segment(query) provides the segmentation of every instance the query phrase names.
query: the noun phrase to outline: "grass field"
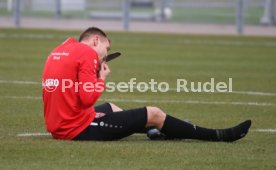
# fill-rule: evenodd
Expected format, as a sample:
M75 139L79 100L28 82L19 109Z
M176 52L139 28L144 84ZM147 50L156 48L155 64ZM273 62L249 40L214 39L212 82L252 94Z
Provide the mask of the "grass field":
M117 82L122 81L127 82L131 78L137 78L138 82L144 81L148 82L152 78L159 82L169 82L171 88L176 88L176 79L186 79L190 81L201 82L210 81L211 77L218 81L226 82L229 78L233 78L233 93L188 93L171 91L166 93L140 93L136 91L132 93L105 93L99 103L106 101L111 101L124 108L140 107L146 105L157 105L166 112L182 119L190 119L194 124L215 128L222 128L230 126L249 118L253 121L252 127L248 135L242 140L232 143L215 143L192 140L170 141L149 141L145 135L135 135L119 141L103 142L78 142L53 140L50 136L41 136L21 137L16 135L23 133L45 133L40 81L44 62L50 50L70 36L78 37L78 32L42 30L26 30L0 29L0 169L73 169L205 169L276 169L276 133L268 132L258 132L258 129L276 129L276 38L252 37L203 36L135 33L109 33L113 43L112 50L122 52L123 56L109 64L113 74L107 80Z

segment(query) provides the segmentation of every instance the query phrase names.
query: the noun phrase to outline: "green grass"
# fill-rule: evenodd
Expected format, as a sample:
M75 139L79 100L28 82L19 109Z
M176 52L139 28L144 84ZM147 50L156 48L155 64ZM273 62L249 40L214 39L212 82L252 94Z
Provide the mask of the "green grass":
M235 24L236 18L236 9L233 7L223 7L219 8L213 7L209 7L207 8L175 8L173 11L172 21L186 22L195 23L208 23L227 24ZM264 8L252 7L244 10L244 20L246 24L260 25L260 18L262 17Z
M137 93L106 93L101 97L106 100L111 99L169 100L196 101L244 102L271 103L271 106L237 105L225 104L221 105L209 104L161 103L150 102L146 103L121 102L115 103L124 108L132 108L147 105L157 105L166 112L182 119L189 119L196 124L214 128L221 128L231 126L249 117L253 122L251 130L244 139L233 143L215 143L192 140L170 141L149 141L145 135L134 135L119 141L107 142L78 142L54 140L47 136L18 137L17 134L27 132L45 132L43 116L43 107L41 99L26 98L26 96L41 97L41 86L34 84L24 84L0 83L0 169L119 169L271 169L275 169L276 153L275 145L276 133L266 133L256 132L255 129L276 129L276 96L267 96L225 93L177 93L172 91L165 93ZM109 33L112 40L112 51L119 51L123 53L122 57L110 63L112 73L108 80L117 82L122 81L128 82L130 78L135 77L139 81L148 81L152 78L159 82L169 82L172 89L176 87L176 78L182 78L191 81L207 81L213 77L218 81L226 81L229 77L233 78L233 91L250 91L276 93L276 38L262 37L210 36L131 33ZM79 32L44 30L0 29L0 80L16 80L40 82L44 62L51 49L63 41L69 36L77 37Z

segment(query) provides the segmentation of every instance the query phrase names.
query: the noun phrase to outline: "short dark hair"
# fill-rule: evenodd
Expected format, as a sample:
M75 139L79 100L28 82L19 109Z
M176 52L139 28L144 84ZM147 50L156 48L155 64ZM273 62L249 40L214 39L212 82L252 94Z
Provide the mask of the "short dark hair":
M79 42L80 42L87 39L88 38L92 35L99 35L106 38L110 41L108 38L106 33L102 30L96 27L89 27L89 28L82 32L79 38Z

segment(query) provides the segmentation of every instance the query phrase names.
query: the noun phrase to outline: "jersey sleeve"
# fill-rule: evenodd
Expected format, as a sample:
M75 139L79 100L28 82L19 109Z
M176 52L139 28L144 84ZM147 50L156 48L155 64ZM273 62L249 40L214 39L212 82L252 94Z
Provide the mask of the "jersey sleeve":
M89 54L84 54L84 55L80 61L78 76L78 86L80 98L83 105L89 107L94 105L103 92L105 88L105 84L104 80L100 79L97 78L97 71L99 67L98 58L97 54L95 53L91 53Z

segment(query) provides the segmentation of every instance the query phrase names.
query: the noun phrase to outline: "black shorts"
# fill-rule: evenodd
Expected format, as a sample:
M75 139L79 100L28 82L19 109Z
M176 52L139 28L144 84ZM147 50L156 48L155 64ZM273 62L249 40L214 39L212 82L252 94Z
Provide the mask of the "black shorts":
M120 111L118 112L113 112L113 111L109 103L104 103L106 104L99 105L95 107L95 111L97 112L101 112L107 114L104 116L99 118L95 118L93 122L82 132L73 139L74 140L99 140L103 141L112 140L117 140L128 136L133 134L134 133L142 131L144 129L147 122L147 111L146 107L142 108L133 109Z

